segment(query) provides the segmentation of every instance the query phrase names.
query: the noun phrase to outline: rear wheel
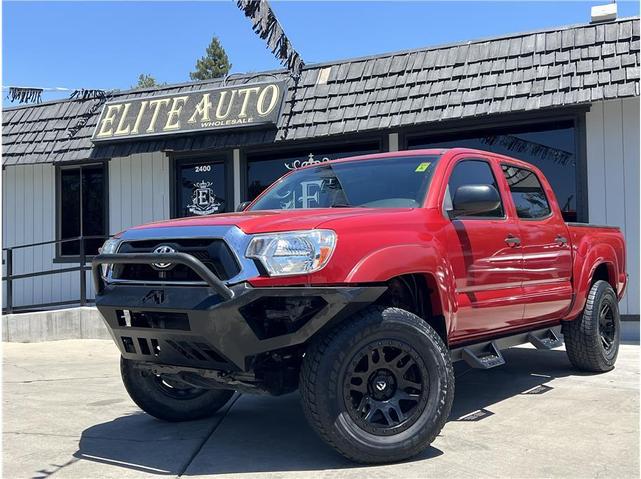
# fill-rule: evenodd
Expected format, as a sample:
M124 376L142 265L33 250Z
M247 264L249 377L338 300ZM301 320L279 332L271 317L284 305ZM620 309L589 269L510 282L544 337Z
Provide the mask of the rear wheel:
M325 441L345 456L358 462L373 463L399 461L418 454L432 442L443 427L450 411L454 393L454 379L449 353L438 334L422 319L404 310L393 308L372 307L347 320L313 344L306 353L301 372L301 394L304 410L309 422Z
M594 283L590 289L584 310L578 318L565 324L564 337L568 356L573 365L579 369L592 372L603 372L611 370L614 366L618 353L620 338L620 316L616 294L610 284L605 281L599 280Z
M224 406L235 392L231 390L195 388L186 386L185 384L174 382L168 379L136 366L136 362L121 357L121 376L126 389L132 400L145 412L159 419L174 422L200 419L211 416Z

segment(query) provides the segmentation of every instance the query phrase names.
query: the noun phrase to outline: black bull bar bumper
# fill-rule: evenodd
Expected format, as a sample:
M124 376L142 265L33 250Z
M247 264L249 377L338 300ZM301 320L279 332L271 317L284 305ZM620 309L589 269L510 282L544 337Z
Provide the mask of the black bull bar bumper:
M285 287L253 288L245 283L229 286L219 279L199 260L187 253L174 253L160 254L143 253L139 254L107 254L95 256L91 264L96 295L96 305L121 353L124 358L161 364L228 371L247 371L251 369L251 361L256 355L304 343L320 330L341 320L377 300L387 287L383 286L311 287ZM203 279L203 286L185 286L174 283L165 284L123 283L106 281L102 274L102 264L149 264L172 263L186 265Z

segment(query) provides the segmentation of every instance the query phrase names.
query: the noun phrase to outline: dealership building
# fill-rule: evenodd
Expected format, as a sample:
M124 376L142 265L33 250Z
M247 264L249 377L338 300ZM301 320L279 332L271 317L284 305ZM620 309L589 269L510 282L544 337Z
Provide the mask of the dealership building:
M95 254L104 237L147 221L233 211L241 202L253 199L270 183L288 171L304 165L359 154L436 147L466 146L501 153L535 164L547 175L567 220L621 226L628 243L629 290L620 307L623 314L639 318L639 128L639 17L596 24L585 24L305 66L296 80L285 70L239 75L208 81L96 94L5 109L2 121L3 160L3 307L14 312L90 303L93 294L89 271L80 271L83 260Z

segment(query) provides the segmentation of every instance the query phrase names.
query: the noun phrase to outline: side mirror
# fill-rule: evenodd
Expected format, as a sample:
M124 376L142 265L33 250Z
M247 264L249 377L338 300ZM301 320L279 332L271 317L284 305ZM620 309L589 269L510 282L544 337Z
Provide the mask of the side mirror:
M493 186L484 184L461 185L456 191L454 195L452 216L464 216L477 215L483 213L487 213L495 210L500 206L501 202L499 193Z
M251 201L246 201L239 204L236 209L236 212L241 212L245 210L251 203Z

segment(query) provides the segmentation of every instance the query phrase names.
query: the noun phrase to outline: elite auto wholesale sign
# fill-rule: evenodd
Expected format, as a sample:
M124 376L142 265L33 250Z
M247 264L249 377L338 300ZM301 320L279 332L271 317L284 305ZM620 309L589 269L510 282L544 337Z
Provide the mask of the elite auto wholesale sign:
M275 125L278 119L286 90L286 82L270 82L185 92L174 94L153 96L121 100L105 103L92 137L93 142L155 136L169 134L192 133L209 130L221 130L244 126Z

